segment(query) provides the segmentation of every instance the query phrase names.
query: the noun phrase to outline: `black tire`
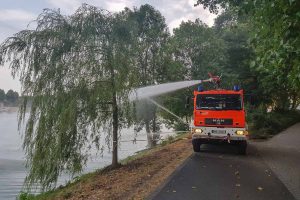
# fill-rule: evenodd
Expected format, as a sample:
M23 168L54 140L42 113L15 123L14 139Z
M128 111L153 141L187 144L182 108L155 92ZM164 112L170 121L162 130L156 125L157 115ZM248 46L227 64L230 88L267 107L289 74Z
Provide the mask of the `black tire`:
M246 155L247 153L247 141L241 141L239 144L239 148L238 146L239 150L239 154L242 155Z
M200 148L201 144L199 140L198 139L194 139L192 140L193 148L194 152L200 152Z

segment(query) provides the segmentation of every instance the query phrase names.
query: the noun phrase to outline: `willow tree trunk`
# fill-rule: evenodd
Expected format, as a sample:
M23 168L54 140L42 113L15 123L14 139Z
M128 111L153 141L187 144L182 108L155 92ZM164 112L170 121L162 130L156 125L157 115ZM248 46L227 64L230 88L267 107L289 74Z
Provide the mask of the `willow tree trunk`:
M148 147L152 148L150 147L154 146L152 144L152 138L153 140L150 128L150 120L146 119L145 122L145 126L147 137L147 139Z
M113 141L112 162L112 166L113 168L118 166L118 126L119 122L118 109L117 98L115 80L115 74L113 65L110 63L111 84L112 94L112 108L113 116L112 114L113 126L113 133L112 131ZM111 56L112 58L112 55Z
M116 98L116 94L117 93L113 92L113 99L112 103L113 115L113 150L112 163L112 167L117 167L118 165L118 107Z
M155 112L153 113L155 113L153 117L152 130L153 135L152 136L152 146L156 146L157 144L157 140L159 135L158 134L157 125L156 120L157 122L156 118L157 120L156 113L156 109L155 107Z

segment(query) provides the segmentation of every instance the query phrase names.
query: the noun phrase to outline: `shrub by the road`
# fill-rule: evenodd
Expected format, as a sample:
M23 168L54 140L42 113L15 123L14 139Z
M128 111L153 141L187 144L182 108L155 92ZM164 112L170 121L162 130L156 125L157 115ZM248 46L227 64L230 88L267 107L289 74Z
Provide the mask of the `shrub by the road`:
M260 138L262 139L271 137L282 131L292 125L298 122L300 122L300 112L298 111L293 110L281 111L277 111L267 112L262 110L264 109L257 109L251 111L247 113L247 118L249 127L250 135L251 138Z

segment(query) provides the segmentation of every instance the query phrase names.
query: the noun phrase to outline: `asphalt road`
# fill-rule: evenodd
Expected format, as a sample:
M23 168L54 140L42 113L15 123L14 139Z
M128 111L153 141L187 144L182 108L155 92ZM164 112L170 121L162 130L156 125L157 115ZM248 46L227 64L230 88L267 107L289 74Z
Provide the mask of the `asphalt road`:
M266 142L251 142L248 146L248 152L246 156L238 155L236 146L220 145L204 145L201 153L195 153L170 177L168 181L155 192L150 198L156 200L213 200L230 200L234 199L257 200L286 200L299 199L298 195L300 188L297 188L300 183L300 155L298 142L300 142L300 134L294 134L299 132L300 128L300 123L288 130L288 131L281 134Z

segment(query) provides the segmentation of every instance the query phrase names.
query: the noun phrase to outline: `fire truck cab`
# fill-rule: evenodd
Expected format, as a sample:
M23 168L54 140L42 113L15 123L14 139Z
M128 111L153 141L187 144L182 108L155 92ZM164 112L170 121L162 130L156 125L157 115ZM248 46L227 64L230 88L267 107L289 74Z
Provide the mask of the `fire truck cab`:
M194 109L193 113L194 119L194 123L191 128L192 134L192 140L193 148L195 152L199 152L201 144L212 143L220 143L224 142L238 145L240 154L246 154L247 142L247 137L248 133L246 129L245 112L244 108L243 95L243 90L240 90L238 86L234 86L234 90L229 90L219 89L204 91L199 85L198 90L194 91Z

